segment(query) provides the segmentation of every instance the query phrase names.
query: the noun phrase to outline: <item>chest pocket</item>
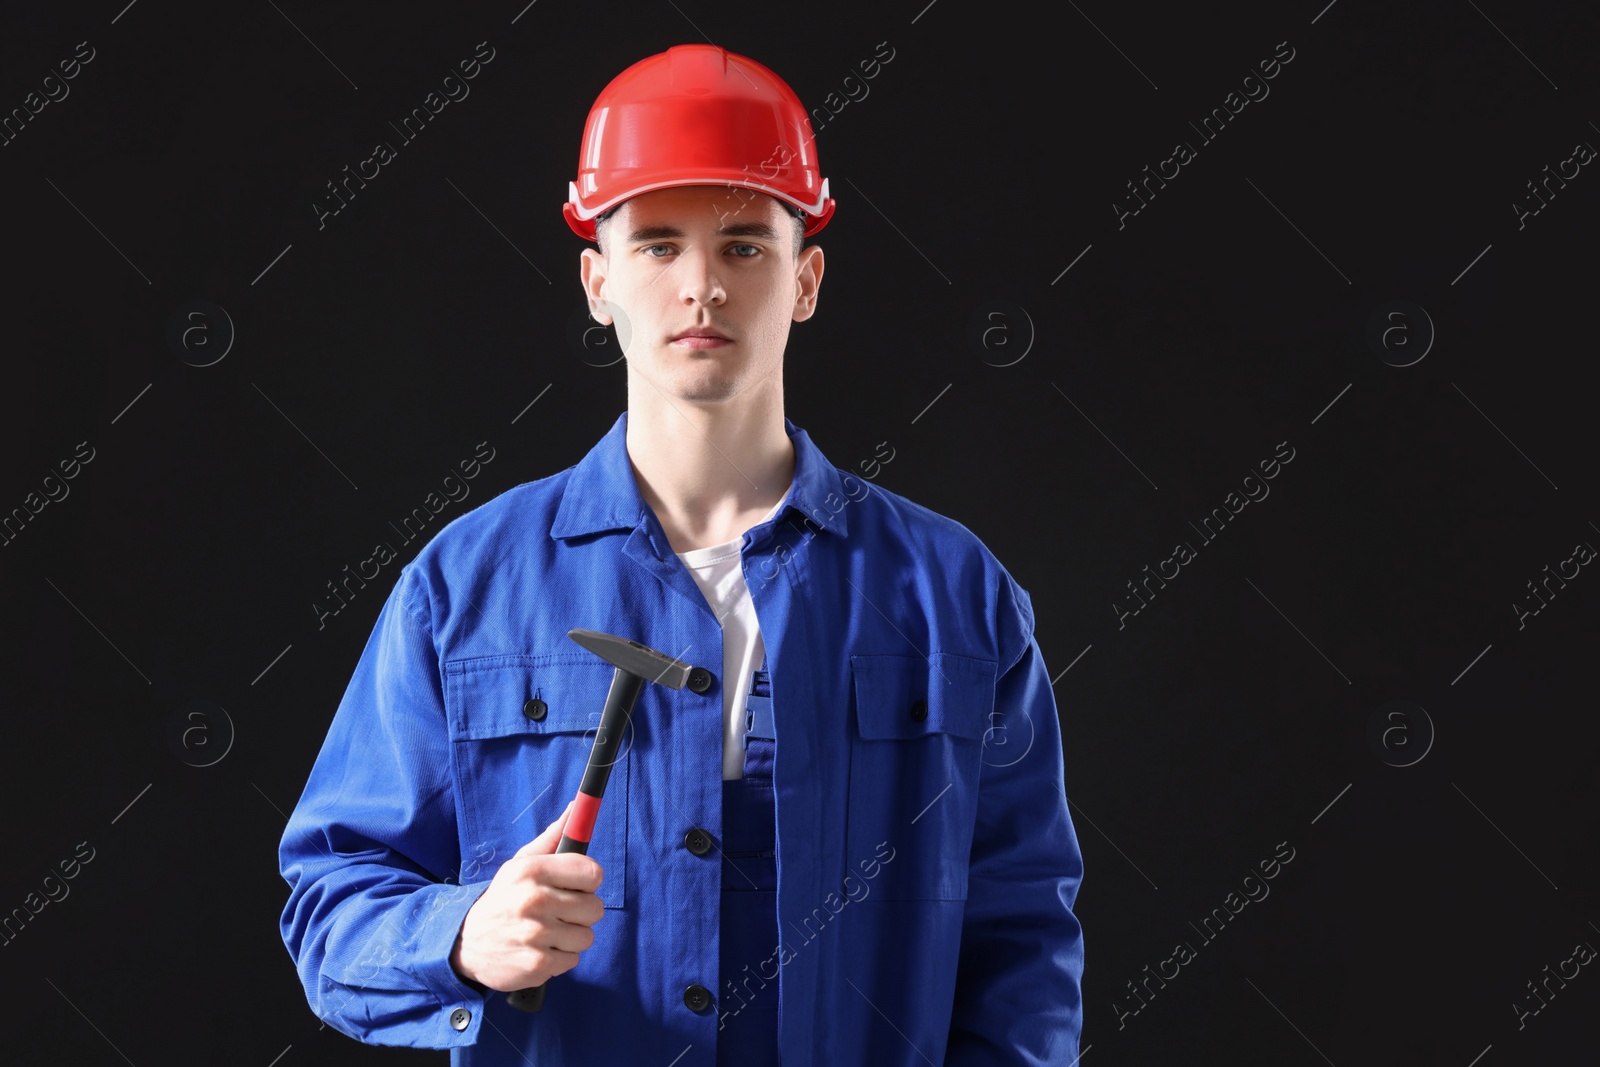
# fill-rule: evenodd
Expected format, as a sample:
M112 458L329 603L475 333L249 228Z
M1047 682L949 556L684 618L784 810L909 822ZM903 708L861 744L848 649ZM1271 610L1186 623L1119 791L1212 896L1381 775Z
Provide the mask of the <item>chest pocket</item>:
M996 665L993 661L936 652L932 657L892 655L851 655L855 733L852 739L847 824L847 855L853 874L863 879L877 863L877 876L870 878L871 896L887 900L926 899L966 900L983 742L993 707Z
M452 768L462 833L463 883L492 877L501 864L558 818L582 782L615 668L584 652L543 656L508 655L447 662L444 666L445 705L452 744ZM597 895L607 908L624 908L632 733L625 735L612 767L587 853L601 865L603 876Z

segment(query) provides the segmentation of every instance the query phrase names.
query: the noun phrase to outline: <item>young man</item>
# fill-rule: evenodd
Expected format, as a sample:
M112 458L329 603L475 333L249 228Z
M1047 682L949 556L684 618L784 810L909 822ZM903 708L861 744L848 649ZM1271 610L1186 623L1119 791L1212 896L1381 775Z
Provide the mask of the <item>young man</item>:
M789 327L817 309L823 250L801 244L833 215L803 109L791 89L763 65L710 45L683 45L633 65L608 86L591 111L565 217L600 249L582 252L581 277L595 319L616 325L627 359L628 408L578 465L510 490L451 522L399 572L281 842L281 871L292 889L281 926L313 1010L332 1027L368 1043L452 1049L452 1064L995 1064L1066 1066L1078 1057L1084 939L1072 910L1083 868L1063 789L1062 737L1029 596L965 526L838 470L784 414L782 367ZM614 669L567 637L572 627L615 633L695 666L685 689L644 685L584 854L554 854ZM518 1012L502 994L551 981L541 1012Z

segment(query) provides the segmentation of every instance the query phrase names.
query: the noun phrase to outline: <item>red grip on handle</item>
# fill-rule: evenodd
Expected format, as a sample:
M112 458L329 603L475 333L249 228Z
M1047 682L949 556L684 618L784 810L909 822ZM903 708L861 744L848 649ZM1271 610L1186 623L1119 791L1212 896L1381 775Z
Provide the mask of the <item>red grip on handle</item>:
M566 837L588 844L591 840L593 829L602 798L592 796L580 790L576 795L571 813L568 817L563 833Z

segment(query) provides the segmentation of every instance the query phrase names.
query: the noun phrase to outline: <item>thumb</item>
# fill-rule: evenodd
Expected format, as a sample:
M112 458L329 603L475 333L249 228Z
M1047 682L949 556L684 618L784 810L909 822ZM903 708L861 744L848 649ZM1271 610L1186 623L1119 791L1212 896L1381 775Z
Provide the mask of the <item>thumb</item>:
M546 855L555 853L574 802L570 801L559 817L545 828L534 840L524 847L522 851L532 854Z

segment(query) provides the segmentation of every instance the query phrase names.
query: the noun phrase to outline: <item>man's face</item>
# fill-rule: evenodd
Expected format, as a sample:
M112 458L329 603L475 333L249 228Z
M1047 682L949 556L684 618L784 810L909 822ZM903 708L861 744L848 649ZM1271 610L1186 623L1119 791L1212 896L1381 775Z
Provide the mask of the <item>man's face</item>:
M614 322L632 375L640 375L670 399L711 404L733 400L752 386L780 374L790 323L807 319L814 311L823 265L822 249L812 246L793 254L798 231L792 215L770 196L725 186L703 185L659 189L626 200L606 224L604 256L592 249L582 251L581 276L594 318L605 325ZM679 339L682 333L697 330L715 330L728 340Z

